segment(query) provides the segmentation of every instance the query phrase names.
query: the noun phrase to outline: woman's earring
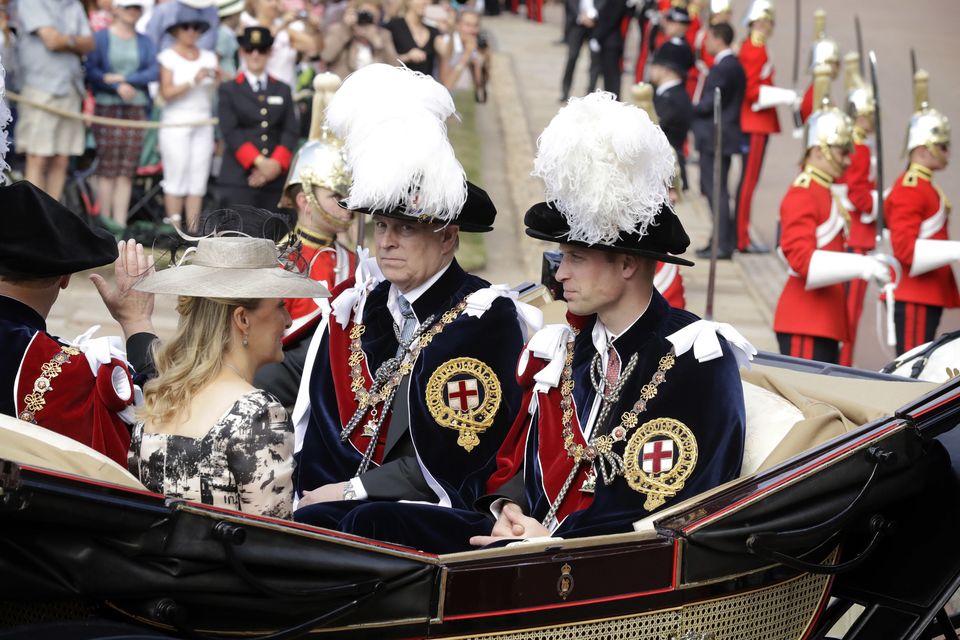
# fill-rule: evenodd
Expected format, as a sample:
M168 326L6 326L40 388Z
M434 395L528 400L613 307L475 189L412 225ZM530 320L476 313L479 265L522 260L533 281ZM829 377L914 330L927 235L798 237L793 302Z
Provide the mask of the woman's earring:
M242 339L242 344L245 349L248 345L248 339L247 335L244 335Z

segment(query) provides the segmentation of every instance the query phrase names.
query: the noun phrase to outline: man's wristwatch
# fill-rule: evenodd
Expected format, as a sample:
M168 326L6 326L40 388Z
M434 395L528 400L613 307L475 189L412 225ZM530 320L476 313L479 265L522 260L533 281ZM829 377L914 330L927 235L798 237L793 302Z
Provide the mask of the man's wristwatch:
M75 49L76 45L76 37L73 35L69 35L68 38L67 42L69 50L70 49Z
M344 501L357 499L357 493L352 481L347 481L344 486L342 494L342 498Z

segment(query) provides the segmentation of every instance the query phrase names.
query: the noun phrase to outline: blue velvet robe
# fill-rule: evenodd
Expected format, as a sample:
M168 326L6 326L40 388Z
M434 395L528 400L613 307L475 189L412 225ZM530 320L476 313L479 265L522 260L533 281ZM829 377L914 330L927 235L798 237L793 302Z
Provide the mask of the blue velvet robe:
M485 490L485 483L495 467L495 456L520 406L522 393L515 376L515 364L524 342L524 329L511 299L501 297L479 318L461 314L421 351L411 373L406 405L409 413L408 432L424 475L440 504L468 508ZM349 442L341 442L340 434L356 407L344 363L332 360L348 353L344 344L331 344L350 332L340 332L340 338L328 327L322 336L315 360L311 364L309 419L301 449L295 456L297 463L294 478L296 494L353 478L362 460L362 449ZM479 443L470 452L457 443L460 431L438 425L427 407L426 390L430 376L444 363L458 358L473 358L490 366L499 383L502 398L492 424L479 435ZM360 342L371 375L386 360L394 356L398 347L393 320L386 303L390 285L386 280L369 293L362 320L366 327ZM475 291L490 286L483 280L464 272L455 261L441 277L411 305L421 323L430 315L440 316ZM352 502L314 505L297 511L295 519L329 527L358 504ZM380 435L383 441L390 430L389 415ZM383 462L391 461L391 448L383 447ZM361 445L370 441L362 437Z

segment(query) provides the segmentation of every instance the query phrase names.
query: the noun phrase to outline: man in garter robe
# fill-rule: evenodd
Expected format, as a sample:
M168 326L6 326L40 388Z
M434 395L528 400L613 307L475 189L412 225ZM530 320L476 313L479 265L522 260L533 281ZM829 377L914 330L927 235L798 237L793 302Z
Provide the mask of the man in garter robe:
M351 532L373 507L395 508L400 500L467 509L482 492L495 464L495 455L520 408L521 393L513 371L526 335L518 309L534 319L538 312L516 301L516 294L464 272L454 257L460 231L490 232L497 211L484 191L467 182L446 136L444 122L455 110L448 91L433 79L388 65L371 65L348 77L327 110L329 127L342 139L353 181L345 206L373 219L377 261L360 255L356 275L333 291L332 311L310 344L294 418L297 433L295 489L299 502L296 520ZM362 531L379 538L379 531Z

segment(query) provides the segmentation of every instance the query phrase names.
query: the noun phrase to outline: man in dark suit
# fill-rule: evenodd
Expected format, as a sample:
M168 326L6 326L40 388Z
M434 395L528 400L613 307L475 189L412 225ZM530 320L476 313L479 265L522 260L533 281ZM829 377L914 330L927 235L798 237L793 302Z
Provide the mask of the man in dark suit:
M247 27L238 39L244 69L233 81L222 84L219 90L218 114L225 147L221 169L217 181L219 206L248 205L273 211L281 197L284 180L297 145L299 129L296 110L289 87L284 83L268 76L265 69L273 41L270 30L262 27Z
M626 0L593 0L597 15L594 28L589 41L590 50L599 55L599 62L605 90L614 94L619 100L621 81L621 59L623 54L624 40L621 28L622 23L627 14L627 7Z
M719 228L713 231L718 234L718 258L729 260L736 246L736 235L735 220L731 217L730 196L728 188L728 178L732 155L739 152L741 144L740 113L745 90L746 80L743 68L731 49L734 35L733 29L729 24L721 23L711 26L705 37L705 45L709 53L715 56L715 63L706 80L701 99L694 107L693 129L696 146L700 155L700 187L712 208L715 197L719 197ZM718 86L721 91L722 149L714 149L714 128L713 124L714 90ZM718 155L721 163L720 194L713 193L713 180L714 164ZM696 251L698 257L707 258L710 254L709 245Z
M693 63L693 56L685 42L681 45L668 40L654 54L651 67L651 79L656 88L653 100L660 126L677 155L683 190L688 188L684 150L684 146L693 118L693 106L685 87L686 75Z
M565 103L570 95L576 63L583 45L590 39L598 16L598 11L593 0L566 0L566 12L572 12L573 17L567 20L567 27L565 31L565 41L568 48L566 64L562 80L562 86L560 102ZM589 78L587 89L587 93L594 91L597 85L600 73L599 54L591 48L589 52L590 57Z

